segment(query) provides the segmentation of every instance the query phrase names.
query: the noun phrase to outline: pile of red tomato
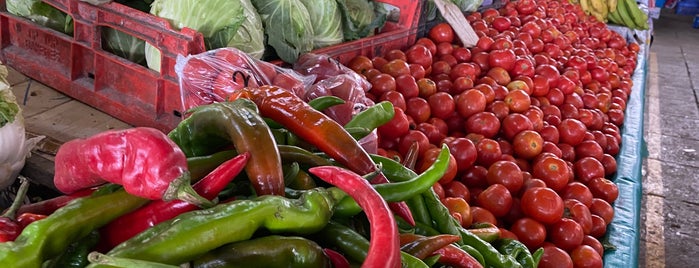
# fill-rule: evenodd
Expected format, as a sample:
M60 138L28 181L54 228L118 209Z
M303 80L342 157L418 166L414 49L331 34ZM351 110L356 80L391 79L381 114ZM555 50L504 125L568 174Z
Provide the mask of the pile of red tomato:
M373 85L368 95L376 101L388 100L393 103L396 115L392 121L378 129L380 153L390 157L405 157L414 142L418 144L418 157L414 169L419 172L431 164L439 151L439 145L446 142L452 153L450 169L434 188L455 218L465 227L478 222L490 222L501 228L502 236L516 238L532 249L546 247L539 267L601 267L604 247L600 241L614 215L612 204L618 196L618 188L610 179L616 171L616 156L621 142L619 126L624 123L624 110L632 85L631 76L635 67L639 46L634 43L627 44L624 38L567 1L549 0L523 0L507 3L504 7L468 14L467 19L479 37L476 47L466 48L459 44L450 25L445 23L437 24L422 38L405 50L393 50L377 58L356 57L346 65L366 77Z

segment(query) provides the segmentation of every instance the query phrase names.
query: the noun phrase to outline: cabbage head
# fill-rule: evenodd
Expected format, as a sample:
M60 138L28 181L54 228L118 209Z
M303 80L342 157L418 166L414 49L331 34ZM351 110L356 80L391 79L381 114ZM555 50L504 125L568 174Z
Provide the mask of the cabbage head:
M60 10L40 0L6 0L6 7L8 12L14 15L26 18L38 24L69 35L72 35L73 31L73 24L72 17Z
M341 11L343 22L343 29L344 39L347 41L356 40L373 35L376 29L383 27L387 19L386 13L382 6L375 7L375 5L372 1L366 0L337 0L337 2ZM378 8L381 12L376 12Z
M245 26L247 21L245 7L244 0L155 0L151 6L150 13L154 15L168 20L171 24L173 28L180 29L187 27L202 33L207 50L230 46L231 40L235 40L241 27L247 27L246 30L262 30L259 25ZM145 51L148 67L155 70L160 71L161 59L160 51L155 47L147 43ZM248 42L247 45L258 45L250 51L257 53L260 50L264 40L259 40L255 42ZM249 36L260 37L264 35L257 33Z
M337 44L343 42L343 31L342 26L341 13L336 0L301 0L305 7L307 8L313 28L314 35L313 42L313 48L315 49Z
M213 36L209 37L209 42L212 46L211 49L225 47L234 47L245 52L250 56L257 59L261 59L265 50L265 40L263 24L260 17L255 8L249 0L238 0L243 7L244 21L236 30L232 30L231 27L225 27L214 34Z
M261 16L264 25L267 38L267 42L274 50L279 58L284 61L290 63L295 62L299 55L304 53L309 52L313 49L313 40L314 34L309 12L300 0L253 0L251 1Z

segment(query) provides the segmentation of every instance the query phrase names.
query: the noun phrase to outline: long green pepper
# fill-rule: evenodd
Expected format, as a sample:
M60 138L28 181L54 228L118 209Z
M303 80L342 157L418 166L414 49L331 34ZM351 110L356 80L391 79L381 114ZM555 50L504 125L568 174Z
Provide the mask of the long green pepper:
M92 195L74 200L62 208L57 210L46 218L32 223L25 228L17 239L13 242L0 243L0 267L11 267L16 268L27 267L31 268L40 267L44 261L57 257L67 249L70 244L86 236L96 229L105 225L120 216L134 210L150 201L127 193L122 188L115 185L108 185L99 190ZM119 189L111 192L114 188Z
M301 234L307 234L315 232L323 228L327 223L332 215L334 201L329 192L321 188L316 188L304 192L300 199L289 199L284 197L268 195L249 200L238 200L218 205L212 208L185 213L173 219L154 226L117 246L108 253L109 256L128 258L175 265L190 261L208 252L225 244L250 239L257 230L263 228L273 233L287 232ZM91 265L87 267L104 267L96 265Z
M444 145L437 158L433 164L421 174L414 177L410 180L390 183L373 185L379 194L388 202L396 202L408 200L430 189L444 174L447 170L449 162L450 153L448 147ZM344 216L352 216L361 212L361 208L357 204L352 198L348 196L340 201L336 207L335 211L337 215Z
M317 233L318 239L323 241L336 247L350 259L360 263L367 257L370 242L364 237L353 229L349 227L334 221L330 221L324 228ZM401 251L401 257L402 267L415 268L428 268L428 266L421 260L407 253Z

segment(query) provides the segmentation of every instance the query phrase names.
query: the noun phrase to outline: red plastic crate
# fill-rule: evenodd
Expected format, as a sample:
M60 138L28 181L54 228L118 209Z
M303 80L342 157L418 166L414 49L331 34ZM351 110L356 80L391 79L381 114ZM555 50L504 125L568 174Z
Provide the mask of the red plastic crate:
M174 66L178 55L198 54L205 51L203 36L194 30L186 28L181 30L173 29L166 20L116 3L112 3L96 6L77 0L42 0L72 16L74 23L73 37L33 23L26 19L12 15L6 11L5 0L0 0L0 60L24 74L34 79L134 126L150 126L169 132L181 119L181 97ZM370 37L316 50L313 52L327 54L345 63L356 55L374 56L383 54L392 49L402 49L415 42L422 0L378 0L396 7L400 10L398 22L387 22L382 32ZM160 49L161 53L161 73L152 70L103 50L101 44L101 27L110 27L143 40Z

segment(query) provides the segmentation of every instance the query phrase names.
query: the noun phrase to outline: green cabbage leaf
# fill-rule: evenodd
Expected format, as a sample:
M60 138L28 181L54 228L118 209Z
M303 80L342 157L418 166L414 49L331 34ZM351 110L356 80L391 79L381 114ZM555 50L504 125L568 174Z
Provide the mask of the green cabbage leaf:
M260 15L264 26L268 45L272 47L280 59L286 62L291 63L295 62L299 55L305 53L310 52L313 48L313 40L314 34L309 12L300 0L251 0Z

